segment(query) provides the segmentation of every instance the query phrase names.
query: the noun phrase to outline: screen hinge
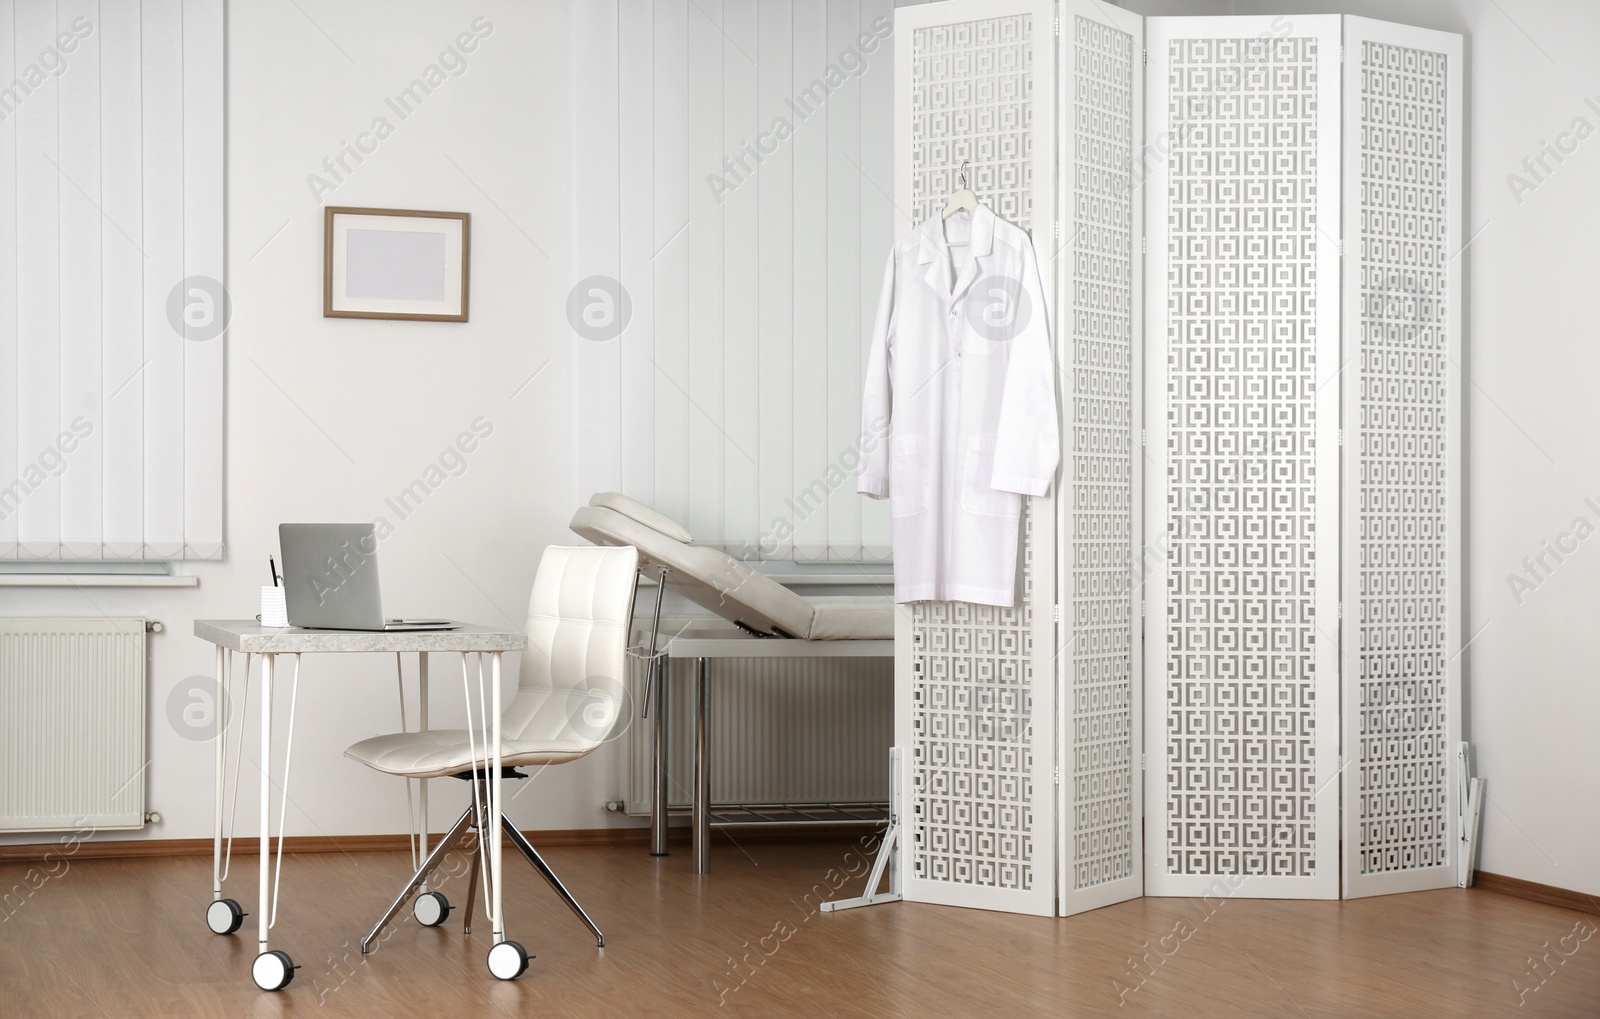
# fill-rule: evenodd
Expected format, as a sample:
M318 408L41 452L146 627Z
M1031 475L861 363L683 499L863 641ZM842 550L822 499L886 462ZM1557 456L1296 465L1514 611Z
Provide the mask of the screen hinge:
M1143 599L1141 599L1140 604L1140 617L1144 618L1146 614L1146 601Z
M1337 445L1342 448L1344 445L1344 430L1341 428L1336 431L1337 441Z
M1342 601L1340 601L1337 606L1338 610L1338 618L1342 620L1344 616L1344 607Z
M1054 19L1054 35L1058 38L1061 34L1061 20L1059 16Z
M1147 769L1147 755L1145 752L1141 752L1140 759L1141 772Z
M1059 623L1061 620L1061 606L1057 604L1053 606L1053 621Z
M1145 236L1141 236L1140 241L1140 250L1141 254L1147 254L1147 239Z
M1061 772L1060 765L1058 764L1053 767L1054 784L1060 785L1061 781Z

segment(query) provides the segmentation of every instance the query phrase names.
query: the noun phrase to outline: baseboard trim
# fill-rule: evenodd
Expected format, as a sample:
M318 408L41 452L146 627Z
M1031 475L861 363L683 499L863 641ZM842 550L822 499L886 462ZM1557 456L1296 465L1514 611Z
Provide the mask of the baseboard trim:
M153 857L208 856L214 851L212 838L81 841L73 849L69 834L56 842L0 845L0 863L41 861L49 854L80 859L132 859ZM392 852L410 850L409 836L404 833L334 836L286 836L283 849L286 854ZM523 833L536 848L587 846L646 846L649 841L649 828L640 827L527 831ZM834 840L863 837L861 826L787 826L741 827L734 836L713 828L713 840L745 842ZM258 837L237 837L232 848L235 855L257 855L259 848ZM689 844L691 828L675 827L669 830L669 844ZM429 843L434 845L444 832L433 834ZM277 839L272 839L273 852L277 852Z
M1511 877L1478 871L1475 876L1474 887L1503 894L1586 913L1600 915L1600 899L1584 893Z

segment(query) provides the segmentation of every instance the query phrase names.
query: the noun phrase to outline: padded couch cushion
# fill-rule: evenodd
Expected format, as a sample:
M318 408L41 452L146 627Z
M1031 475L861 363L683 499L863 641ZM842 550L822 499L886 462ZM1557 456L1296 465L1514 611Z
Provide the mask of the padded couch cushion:
M807 600L718 549L681 543L629 516L609 508L590 505L577 510L570 525L574 532L600 545L634 545L642 562L669 569L668 587L714 613L763 634L804 638L809 633L813 610Z
M635 499L618 492L596 493L589 501L590 506L610 509L658 531L685 544L692 543L692 537L683 525Z
M814 611L809 640L893 639L894 634L894 604L892 596L877 597L815 597L807 599L813 607Z
M889 639L893 637L893 602L891 597L806 598L718 549L681 543L627 515L608 507L593 505L580 508L571 521L572 531L600 545L633 545L643 563L668 568L668 587L725 619L740 623L762 634L814 640Z

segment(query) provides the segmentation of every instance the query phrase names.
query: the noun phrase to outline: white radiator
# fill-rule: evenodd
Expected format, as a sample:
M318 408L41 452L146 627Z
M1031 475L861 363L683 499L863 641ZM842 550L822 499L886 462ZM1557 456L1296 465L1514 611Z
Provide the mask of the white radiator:
M145 814L146 622L143 618L0 618L0 831L43 831L85 828L106 829L142 827Z
M719 804L887 802L889 794L887 760L893 732L893 680L891 659L802 658L798 659L713 659L711 718L712 803ZM674 661L669 710L669 768L673 804L688 803L692 778L692 661ZM633 696L631 722L624 738L630 742L630 765L625 807L630 814L648 814L652 721L640 715L644 689L642 661L630 658L629 688Z

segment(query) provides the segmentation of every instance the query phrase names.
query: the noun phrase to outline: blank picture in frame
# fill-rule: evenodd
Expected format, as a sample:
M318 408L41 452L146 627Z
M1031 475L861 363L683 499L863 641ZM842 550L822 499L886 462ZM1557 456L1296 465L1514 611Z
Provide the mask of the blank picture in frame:
M325 208L324 281L324 317L463 322L468 320L470 249L470 213L340 207Z

